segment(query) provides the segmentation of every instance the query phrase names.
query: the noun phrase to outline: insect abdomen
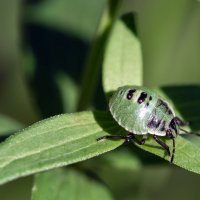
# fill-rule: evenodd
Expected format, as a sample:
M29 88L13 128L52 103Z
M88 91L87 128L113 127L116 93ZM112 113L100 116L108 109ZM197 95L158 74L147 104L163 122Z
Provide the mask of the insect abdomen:
M166 135L166 131L169 127L169 125L174 116L172 111L171 109L166 102L159 98L158 98L154 108L152 111L151 117L150 117L148 121L147 126L149 129L150 134L152 131L155 135L155 133L158 135L162 135L162 136Z

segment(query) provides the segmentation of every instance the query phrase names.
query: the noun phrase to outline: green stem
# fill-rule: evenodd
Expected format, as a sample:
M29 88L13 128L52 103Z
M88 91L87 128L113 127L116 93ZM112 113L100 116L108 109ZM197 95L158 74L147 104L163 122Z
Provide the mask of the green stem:
M97 30L96 36L93 42L93 43L85 69L83 76L82 82L82 86L78 102L78 111L83 110L87 108L90 103L95 91L96 85L97 85L98 75L100 71L101 63L105 45L111 29L114 22L118 15L118 11L122 0L110 0L108 5L109 6L104 9L104 11L100 20L99 26Z

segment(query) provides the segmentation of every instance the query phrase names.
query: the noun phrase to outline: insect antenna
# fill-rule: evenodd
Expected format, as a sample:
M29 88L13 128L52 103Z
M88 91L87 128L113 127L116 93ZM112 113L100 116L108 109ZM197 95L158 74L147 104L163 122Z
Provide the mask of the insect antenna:
M200 136L200 133L192 132L187 131L179 127L180 130L188 134L197 135L195 136Z

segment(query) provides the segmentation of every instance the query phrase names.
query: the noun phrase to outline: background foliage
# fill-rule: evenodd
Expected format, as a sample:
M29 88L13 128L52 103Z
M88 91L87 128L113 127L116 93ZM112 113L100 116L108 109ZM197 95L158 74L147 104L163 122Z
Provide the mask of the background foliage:
M200 127L198 106L200 95L199 85L199 64L200 6L198 1L190 0L179 0L172 2L155 0L145 1L117 1L59 0L55 1L49 0L44 1L36 0L22 1L0 1L0 95L0 135L2 141L12 133L19 132L0 145L0 182L5 184L0 187L0 195L2 199L65 199L67 194L69 199L153 199L157 198L167 199L171 198L192 199L198 198L199 175L171 165L162 159L144 151L131 144L126 145L100 156L81 162L75 162L87 159L118 147L123 141L96 143L95 139L102 135L125 132L117 126L107 111L107 99L112 91L123 84L134 84L157 88L164 85L157 91L168 98L175 107L179 116L192 121L191 129L198 131ZM174 163L199 174L199 138L195 137L183 138L179 137L177 141L177 152ZM21 131L21 129L41 120L62 113L70 113L80 110L94 110L94 108L105 112L93 112L89 111L67 115L62 115L45 120ZM144 146L142 148L167 159L162 150L156 148L154 142L149 139L148 143L155 147ZM35 175L30 174L72 163L76 164ZM134 16L118 21L119 17L130 12L134 12ZM19 178L25 175L30 175L23 178Z

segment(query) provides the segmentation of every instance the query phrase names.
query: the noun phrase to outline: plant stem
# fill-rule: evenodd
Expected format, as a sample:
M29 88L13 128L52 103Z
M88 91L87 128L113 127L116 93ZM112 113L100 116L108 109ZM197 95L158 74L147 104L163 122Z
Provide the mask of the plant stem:
M93 42L92 46L84 72L81 86L82 86L78 102L78 111L86 109L91 102L92 98L94 95L95 89L97 84L98 76L100 69L101 65L102 57L104 50L105 45L113 24L118 15L118 11L122 0L110 0L108 4L104 10L98 27L96 35Z

